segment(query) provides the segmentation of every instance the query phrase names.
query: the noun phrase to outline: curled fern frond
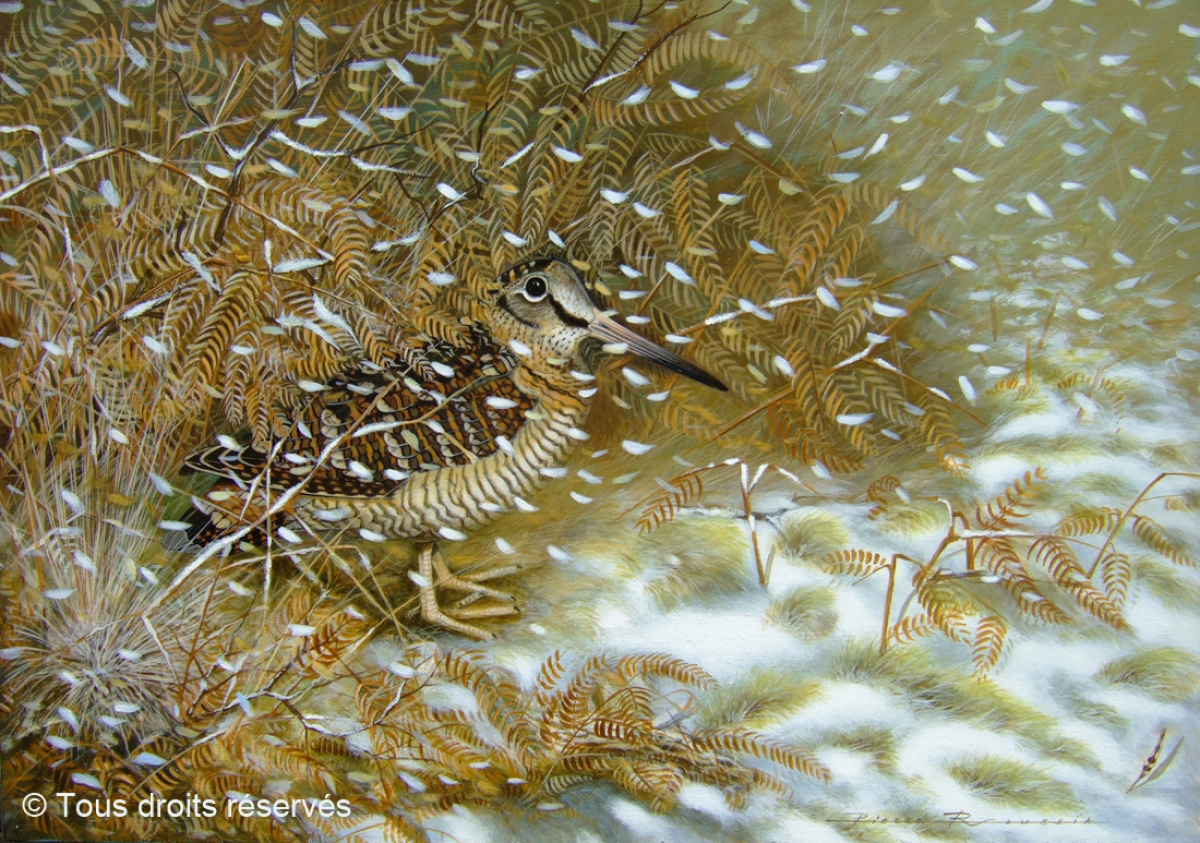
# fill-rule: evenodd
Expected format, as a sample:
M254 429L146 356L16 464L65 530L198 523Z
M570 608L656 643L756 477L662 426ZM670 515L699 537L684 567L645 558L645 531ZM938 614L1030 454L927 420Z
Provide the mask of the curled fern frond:
M1132 570L1129 558L1124 553L1110 552L1103 559L1100 566L1101 577L1104 584L1104 589L1108 597L1117 608L1121 609L1125 603L1132 574Z
M669 678L681 684L704 689L710 688L716 684L716 680L708 673L701 668L684 660L662 653L626 656L616 662L614 670L626 680L640 674Z
M539 669L534 688L538 703L543 705L549 700L549 695L558 684L565 674L562 651L556 651L545 660Z
M889 502L887 494L902 486L902 481L892 475L886 475L877 479L870 484L866 492L867 500L875 504L868 514L868 519L873 520L879 517L885 510Z

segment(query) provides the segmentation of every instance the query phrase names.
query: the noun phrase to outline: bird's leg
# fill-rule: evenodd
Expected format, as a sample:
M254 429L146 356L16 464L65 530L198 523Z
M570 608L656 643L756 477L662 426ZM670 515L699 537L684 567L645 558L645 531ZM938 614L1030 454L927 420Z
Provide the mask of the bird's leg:
M437 600L434 566L434 545L428 544L419 547L418 560L418 573L408 575L418 587L421 616L425 621L464 635L488 641L494 637L491 633L479 627L456 620L443 612Z

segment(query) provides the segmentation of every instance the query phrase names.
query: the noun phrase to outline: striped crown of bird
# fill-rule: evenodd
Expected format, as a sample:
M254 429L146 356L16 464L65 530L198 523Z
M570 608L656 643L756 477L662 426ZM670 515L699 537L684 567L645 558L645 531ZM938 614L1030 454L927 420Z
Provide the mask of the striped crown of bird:
M521 506L582 440L591 397L597 392L584 349L597 340L611 353L630 352L718 390L727 387L698 366L639 335L596 306L575 268L561 257L535 257L501 271L483 325L474 326L465 349L429 340L418 360L385 368L366 363L335 379L292 414L290 433L266 452L221 438L224 444L200 450L187 457L184 470L216 475L222 479L197 504L187 536L194 547L240 533L239 539L262 546L270 540L270 522L289 531L318 529L357 530L364 536L415 539L418 543L418 571L410 576L419 588L422 618L466 635L487 639L491 634L464 619L516 613L511 597L480 582L514 572L512 567L469 575L453 576L433 550L439 539L457 540L504 512ZM435 587L468 592L454 609L439 607ZM487 607L468 606L483 596L498 601Z

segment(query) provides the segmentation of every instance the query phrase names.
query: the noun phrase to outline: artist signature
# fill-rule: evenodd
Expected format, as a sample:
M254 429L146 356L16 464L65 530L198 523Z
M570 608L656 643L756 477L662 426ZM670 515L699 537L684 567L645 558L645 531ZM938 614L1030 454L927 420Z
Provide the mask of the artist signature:
M986 825L1040 827L1065 826L1087 826L1105 824L1090 817L1021 819L974 817L971 813L964 811L949 811L937 816L902 817L871 814L864 812L842 816L827 817L826 822L841 824L851 827L859 825L934 825L978 827Z

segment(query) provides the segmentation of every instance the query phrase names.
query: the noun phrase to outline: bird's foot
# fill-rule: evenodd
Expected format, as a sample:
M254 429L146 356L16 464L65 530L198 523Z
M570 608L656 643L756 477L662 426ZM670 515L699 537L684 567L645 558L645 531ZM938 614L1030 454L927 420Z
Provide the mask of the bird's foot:
M515 599L510 593L482 585L480 583L513 574L520 570L518 566L511 565L463 574L455 574L450 571L439 554L434 556L433 563L436 579L436 586L443 589L451 589L461 592L466 592L467 596L456 602L454 608L464 607L484 597L489 597L502 602L513 603Z
M512 615L520 612L511 594L479 584L484 581L515 573L518 566L509 566L465 574L453 574L439 554L435 555L434 546L421 549L418 561L418 572L409 576L419 587L422 619L458 633L483 640L490 640L494 637L492 633L480 627L465 622L463 620ZM468 593L467 595L452 606L444 609L439 605L437 590L446 588ZM490 597L502 604L476 607L470 605L484 597Z

